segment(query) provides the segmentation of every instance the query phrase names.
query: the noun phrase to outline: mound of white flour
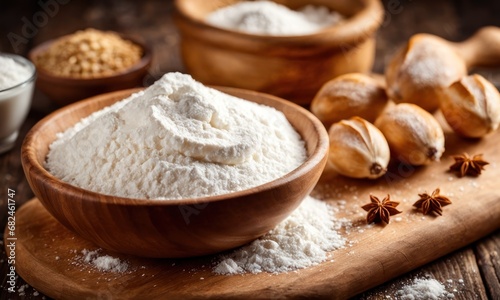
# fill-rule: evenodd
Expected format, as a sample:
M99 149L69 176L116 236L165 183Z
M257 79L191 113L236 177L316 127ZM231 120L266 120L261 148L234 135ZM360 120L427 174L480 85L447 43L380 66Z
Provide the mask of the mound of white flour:
M247 273L258 273L262 272L277 273L287 272L308 267L319 264L328 258L328 252L343 247L346 241L338 232L345 221L335 219L331 208L327 203L308 196L292 214L265 235L225 256L213 268L214 274L229 275Z
M17 85L29 79L33 72L26 66L18 63L13 59L9 57L0 56L0 91Z
M328 8L324 6L307 5L298 11L293 10L283 5L270 1L241 1L214 11L206 17L206 21L215 26L255 34L281 36L287 36L309 34L319 31L326 27L331 26L341 21L343 18L338 12L330 12Z
M217 195L247 189L276 179L298 167L306 158L306 149L303 141L282 113L272 108L227 95L193 80L190 76L177 73L169 73L145 90L91 115L63 133L59 134L57 140L51 144L45 167L55 176L71 184L100 193L132 198L165 199L177 199Z

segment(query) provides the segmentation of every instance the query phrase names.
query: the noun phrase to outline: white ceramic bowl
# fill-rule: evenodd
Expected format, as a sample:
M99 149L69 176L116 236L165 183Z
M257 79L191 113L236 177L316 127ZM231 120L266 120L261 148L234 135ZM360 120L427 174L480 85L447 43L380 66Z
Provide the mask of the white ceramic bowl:
M20 65L26 67L30 70L30 75L21 82L13 86L4 89L0 89L0 153L3 153L11 149L14 145L19 133L19 130L24 122L31 106L31 102L33 93L36 76L36 68L30 61L18 55L4 53L0 53L0 56L10 58Z

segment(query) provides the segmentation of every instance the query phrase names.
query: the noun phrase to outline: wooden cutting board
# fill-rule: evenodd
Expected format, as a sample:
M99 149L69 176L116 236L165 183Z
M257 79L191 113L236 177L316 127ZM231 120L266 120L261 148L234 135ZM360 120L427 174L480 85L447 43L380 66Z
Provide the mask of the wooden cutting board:
M447 131L446 136L446 152L439 163L417 168L394 164L386 177L375 181L349 179L338 176L327 167L312 196L328 201L339 209L337 216L348 218L354 225L343 233L351 243L344 248L332 252L330 258L322 264L295 272L274 275L265 273L230 276L213 275L211 271L216 256L187 259L147 259L127 256L102 250L101 254L108 254L129 262L129 272L123 274L98 271L78 259L83 249L94 250L98 248L66 229L55 220L36 199L19 208L16 217L16 265L18 274L38 290L49 296L60 299L104 298L126 299L131 298L150 299L157 298L168 299L285 298L297 298L326 297L334 299L345 299L425 264L474 241L500 228L500 135L499 131L481 140L464 140ZM398 207L403 213L393 217L387 226L367 225L364 219L366 215L360 206L369 202L369 193L382 197L389 193L392 200L402 202ZM465 151L471 154L483 153L485 159L491 163L480 177L474 178L468 177L460 178L447 171L453 160L451 156ZM454 204L444 207L442 217L425 216L411 207L418 198L418 193L431 192L437 187L452 200Z

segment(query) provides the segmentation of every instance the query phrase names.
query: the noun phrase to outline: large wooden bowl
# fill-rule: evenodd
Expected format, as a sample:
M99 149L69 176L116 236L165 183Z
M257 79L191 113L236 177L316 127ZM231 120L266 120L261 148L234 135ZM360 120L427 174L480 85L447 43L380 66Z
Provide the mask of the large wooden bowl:
M39 89L49 98L59 106L64 106L89 97L108 92L144 86L143 81L147 73L152 61L152 53L150 48L145 44L136 39L117 33L123 38L131 41L142 48L143 54L140 60L131 67L112 75L94 78L83 78L59 76L53 74L38 66L38 76L36 86ZM28 55L31 61L35 63L35 57L46 51L57 39L49 40L37 46L30 51Z
M323 5L348 17L345 21L314 34L298 36L269 36L250 34L215 27L204 21L206 15L218 8L238 2L238 0L176 0L176 24L180 31L182 56L188 72L196 79L206 84L236 87L273 94L303 105L309 104L316 93L325 82L339 75L354 72L368 72L372 68L375 51L375 33L381 24L384 12L379 0L279 0L275 1L294 9L310 4Z
M29 183L34 193L52 215L64 225L83 237L104 248L124 253L147 257L185 257L209 254L233 248L249 242L266 233L291 213L311 191L317 182L326 164L328 148L328 135L320 121L305 109L292 103L266 94L230 88L218 88L223 92L255 102L271 106L283 112L287 118L304 139L307 147L308 158L305 163L283 177L257 187L234 193L210 197L180 200L159 200L131 199L100 194L79 188L64 182L50 174L43 166L51 143L56 139L56 133L63 131L76 123L82 118L131 94L134 90L119 91L98 96L64 107L48 116L35 125L27 135L22 146L22 165Z

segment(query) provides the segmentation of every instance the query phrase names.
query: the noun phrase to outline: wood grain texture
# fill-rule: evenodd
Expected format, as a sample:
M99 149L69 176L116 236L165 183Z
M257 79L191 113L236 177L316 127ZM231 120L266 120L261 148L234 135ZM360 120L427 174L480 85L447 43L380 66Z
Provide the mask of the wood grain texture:
M130 254L148 257L186 257L210 254L240 246L268 232L293 211L311 191L317 182L325 166L328 152L328 135L321 122L305 109L297 105L270 95L230 88L217 88L222 91L247 100L272 107L282 112L304 140L309 155L303 164L287 174L270 182L245 190L223 195L190 199L160 201L143 199L132 199L99 194L73 186L60 180L52 175L43 167L50 145L55 139L57 133L63 132L88 115L127 97L138 89L121 91L97 96L62 108L37 123L26 136L21 153L23 167L29 183L34 193L52 215L67 227L104 248Z
M491 299L496 299L500 298L500 251L499 253L500 245L500 234L498 234L489 239L485 239L482 243L478 243L475 251L477 258L478 264L480 267L482 277L486 284L488 294Z
M256 35L217 28L205 22L204 18L209 12L238 1L219 1L177 0L175 4L177 9L176 20L181 36L182 57L187 71L204 84L230 86L259 91L279 96L303 105L309 104L316 93L325 82L339 75L352 72L367 72L372 68L375 48L374 34L382 21L383 13L379 2L373 0L343 1L327 1L321 0L309 1L297 0L277 1L294 9L307 4L323 5L350 17L343 22L312 35L302 36L274 36Z
M476 67L491 67L500 66L500 54L498 50L500 47L500 28L493 26L489 26L481 28L481 29L465 41L458 43L448 43L462 58L465 62L469 70L470 69Z
M361 300L380 300L387 299L388 295L392 299L397 296L405 285L411 285L415 279L435 279L441 283L445 288L448 294L453 294L453 299L458 300L469 300L473 299L482 300L487 300L488 298L485 292L482 288L483 284L478 268L473 250L469 247L455 252L451 255L447 255L427 268L420 268L397 279L384 284L366 293L359 295L354 299Z
M5 1L0 12L0 51L26 55L29 49L47 40L82 29L90 27L106 30L113 30L141 37L152 46L154 54L152 66L144 84L149 85L165 72L185 70L180 59L179 36L171 17L173 9L172 1L155 0L139 1L122 0L96 1L73 0L60 7L59 12L26 43L17 48L8 40L7 34L11 32L22 36L22 17L30 18L41 9L37 1ZM489 25L500 26L500 1L448 0L438 1L432 0L402 1L382 0L386 14L383 24L377 33L376 56L374 71L382 73L386 64L411 35L424 32L434 34L452 41L461 41L472 35L481 27ZM0 155L0 190L6 190L8 186L16 190L18 208L34 196L23 174L20 162L20 143L28 130L45 115L53 111L57 107L45 96L36 90L31 111L24 125L15 149L8 153ZM0 250L0 299L46 299L50 298L29 288L21 277L17 279L16 293L7 293L4 273L7 267L5 254ZM472 72L478 72L500 87L500 73L497 69L475 68ZM496 233L471 246L474 250L482 244L487 243L493 247L490 252L495 251L500 252L498 242L490 243L491 240L497 240L500 232ZM422 272L440 277L440 270L433 267L447 258L442 258L421 268ZM6 220L4 196L0 198L0 225L4 227ZM393 281L394 285L401 287L405 283L404 276ZM467 285L468 289L476 291L486 288L481 284L475 286ZM490 299L500 299L499 295L490 295ZM26 287L24 292L17 292L20 287ZM456 263L456 260L445 260L451 264ZM483 281L487 289L489 282ZM451 256L460 255L456 251ZM456 280L461 279L457 273ZM480 269L484 266L478 265Z

